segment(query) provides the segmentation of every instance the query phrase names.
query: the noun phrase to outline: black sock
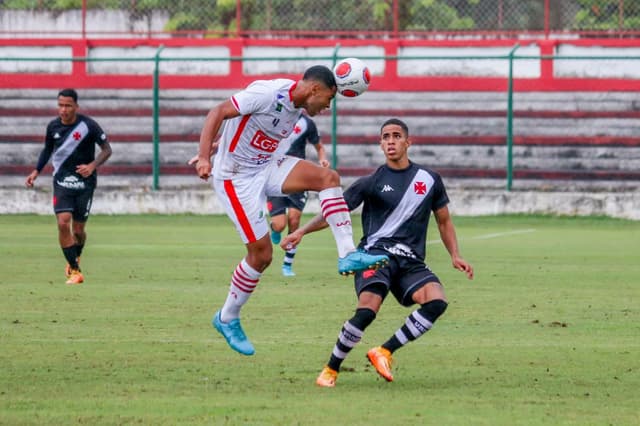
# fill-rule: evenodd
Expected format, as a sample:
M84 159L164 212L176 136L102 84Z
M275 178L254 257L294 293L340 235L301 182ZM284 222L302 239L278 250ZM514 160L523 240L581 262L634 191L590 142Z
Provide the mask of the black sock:
M387 349L392 353L396 350L408 343L416 339L431 329L437 318L447 309L447 302L440 299L436 299L424 304L418 309L410 314L406 319L404 325L398 329L394 335L386 342L381 346ZM412 324L411 328L406 324Z
M79 270L79 267L77 261L77 247L76 245L72 245L72 246L64 248L62 248L63 253L67 261L71 267L72 269Z
M84 247L84 243L80 244L76 244L77 257L80 257L82 253Z
M351 350L360 340L367 326L371 324L377 315L372 309L362 308L356 310L355 315L343 325L329 361L327 365L334 370L339 371L341 364Z

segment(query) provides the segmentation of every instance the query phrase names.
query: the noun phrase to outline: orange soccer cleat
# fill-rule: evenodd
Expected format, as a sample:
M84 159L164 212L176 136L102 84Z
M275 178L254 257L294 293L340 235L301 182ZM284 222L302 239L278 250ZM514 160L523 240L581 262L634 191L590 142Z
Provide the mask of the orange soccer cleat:
M378 373L382 377L389 382L393 381L393 376L391 370L392 360L392 356L390 351L380 346L372 349L367 352L367 357Z
M316 380L316 385L323 387L335 387L335 383L337 379L338 372L327 366L325 366Z
M84 279L83 275L79 269L70 269L70 272L66 284L74 285L83 283Z

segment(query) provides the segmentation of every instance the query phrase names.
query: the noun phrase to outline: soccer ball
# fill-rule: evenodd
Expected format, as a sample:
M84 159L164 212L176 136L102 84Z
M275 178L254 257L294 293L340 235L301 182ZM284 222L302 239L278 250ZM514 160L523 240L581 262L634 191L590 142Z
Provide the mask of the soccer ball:
M334 76L336 80L338 93L346 97L355 97L360 95L367 90L371 80L371 74L369 69L365 63L361 60L356 58L346 58L338 62L333 69Z

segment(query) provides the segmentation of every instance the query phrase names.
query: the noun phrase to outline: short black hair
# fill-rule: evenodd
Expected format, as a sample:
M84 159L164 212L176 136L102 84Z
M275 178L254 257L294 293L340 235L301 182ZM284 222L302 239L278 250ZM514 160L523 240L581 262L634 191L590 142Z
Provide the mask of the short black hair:
M409 130L407 124L401 120L396 118L390 118L383 123L380 129L381 134L382 130L385 126L390 125L397 125L401 127L407 137L409 136Z
M332 70L325 66L321 65L316 65L311 67L306 70L303 76L303 80L312 80L320 82L330 89L337 88L337 84Z
M69 97L73 99L75 103L77 103L78 97L78 95L75 89L69 88L64 88L66 89L62 89L58 94L58 97L62 96L65 97Z

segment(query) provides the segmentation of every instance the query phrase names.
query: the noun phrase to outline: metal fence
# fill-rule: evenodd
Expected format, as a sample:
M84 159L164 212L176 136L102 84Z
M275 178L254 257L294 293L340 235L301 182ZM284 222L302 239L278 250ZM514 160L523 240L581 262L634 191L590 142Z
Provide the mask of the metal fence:
M0 0L0 37L52 36L81 37L153 37L157 36L194 37L356 37L362 38L379 37L424 38L447 37L570 37L574 36L629 37L640 36L640 0L364 0L356 2L329 0L176 0Z
M591 95L582 91L550 94L519 92L514 88L514 68L523 63L548 59L570 63L620 62L638 64L639 56L614 57L548 56L520 54L516 44L507 55L485 56L415 56L408 59L417 63L447 61L507 65L509 72L504 78L508 90L500 92L469 93L462 91L443 94L425 92L403 93L395 99L387 93L370 93L354 100L335 100L331 116L318 117L330 140L333 166L352 176L367 172L375 165L376 134L363 129L376 129L383 117L398 116L411 122L416 155L426 155L428 161L438 160L437 169L447 177L504 179L506 190L512 190L513 182L533 179L556 180L604 179L638 183L640 179L640 132L636 93L612 91L605 78ZM197 145L199 127L207 109L194 108L193 103L199 99L185 99L183 110L175 106L176 97L162 88L160 77L161 62L211 60L201 58L161 57L159 51L153 58L76 58L77 61L126 63L132 61L153 63L152 94L143 95L152 103L138 110L128 108L124 113L117 98L111 109L99 106L95 112L111 122L111 128L123 133L111 134L113 142L127 144L125 164L111 163L104 168L114 167L114 172L153 174L153 189L158 189L161 174L194 174L181 156L171 157L181 144ZM32 143L39 139L40 126L29 136L31 107L8 109L0 139L13 154L17 143ZM141 145L141 152L154 154L141 166L150 168L140 173L141 162L133 153L132 145ZM41 61L59 61L68 59L32 58ZM184 121L184 126L174 120L177 116ZM335 55L324 58L329 61L337 59ZM169 159L161 160L163 150ZM109 91L109 100L117 95ZM297 60L290 56L281 60ZM375 102L385 106L375 108ZM604 70L612 67L600 65Z

